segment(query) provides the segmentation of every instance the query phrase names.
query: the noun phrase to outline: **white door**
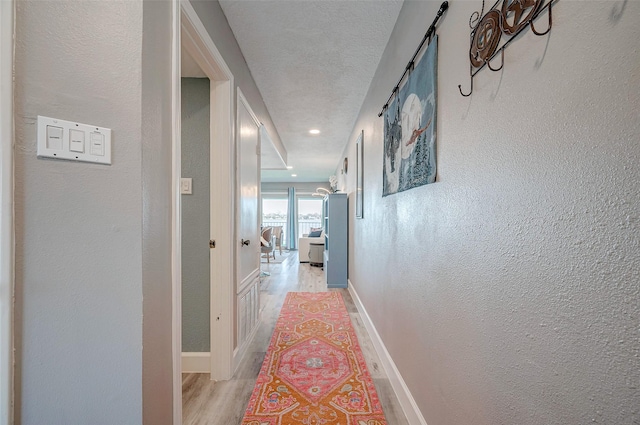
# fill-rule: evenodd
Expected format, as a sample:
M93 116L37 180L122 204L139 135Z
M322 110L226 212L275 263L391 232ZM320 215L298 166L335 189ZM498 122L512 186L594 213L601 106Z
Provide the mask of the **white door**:
M237 260L238 268L237 291L237 323L236 330L238 353L238 358L242 356L243 347L250 337L257 324L258 298L258 288L260 268L260 232L259 209L260 162L259 151L260 142L259 135L260 124L239 89L238 100L238 195L239 199L238 210L238 241Z

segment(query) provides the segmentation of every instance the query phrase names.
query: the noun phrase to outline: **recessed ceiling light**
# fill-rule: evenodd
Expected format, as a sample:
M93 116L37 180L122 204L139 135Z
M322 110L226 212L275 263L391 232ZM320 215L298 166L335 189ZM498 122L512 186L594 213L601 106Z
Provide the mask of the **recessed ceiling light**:
M320 130L316 129L312 129L308 132L311 134L315 135L320 134Z
M291 174L292 177L297 177L297 174Z
M288 166L285 168L290 169L294 168L292 167L294 166Z

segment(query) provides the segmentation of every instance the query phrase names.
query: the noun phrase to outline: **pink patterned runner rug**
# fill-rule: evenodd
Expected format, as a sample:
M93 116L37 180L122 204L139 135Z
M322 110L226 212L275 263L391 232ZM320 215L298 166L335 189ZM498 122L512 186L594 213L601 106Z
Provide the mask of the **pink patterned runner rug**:
M387 425L373 382L369 373L340 292L307 293L303 292L291 292L287 295L279 317L265 358L241 425Z

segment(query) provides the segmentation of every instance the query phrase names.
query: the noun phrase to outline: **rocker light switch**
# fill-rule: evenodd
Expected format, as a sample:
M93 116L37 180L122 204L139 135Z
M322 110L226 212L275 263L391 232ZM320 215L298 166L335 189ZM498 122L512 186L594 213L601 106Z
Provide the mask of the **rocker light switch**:
M69 150L73 152L84 153L85 137L85 133L86 132L74 129L69 130Z
M75 122L41 116L38 116L37 127L37 158L48 158L97 163L111 165L111 129Z
M104 135L99 133L93 132L90 135L90 144L91 142L90 153L93 155L104 156Z
M63 128L55 126L47 125L46 128L46 145L48 149L57 150L63 150Z

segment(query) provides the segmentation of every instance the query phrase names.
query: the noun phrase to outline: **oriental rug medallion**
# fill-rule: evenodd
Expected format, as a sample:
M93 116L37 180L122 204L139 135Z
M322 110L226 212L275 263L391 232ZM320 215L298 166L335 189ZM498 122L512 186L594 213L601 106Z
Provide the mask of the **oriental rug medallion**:
M369 373L340 292L307 293L303 292L289 292L286 297L259 375L241 425L387 425L373 382Z

